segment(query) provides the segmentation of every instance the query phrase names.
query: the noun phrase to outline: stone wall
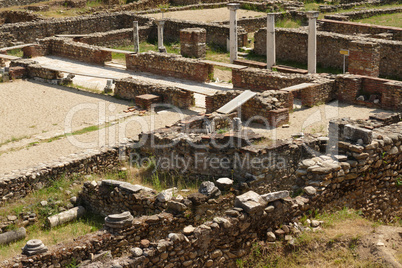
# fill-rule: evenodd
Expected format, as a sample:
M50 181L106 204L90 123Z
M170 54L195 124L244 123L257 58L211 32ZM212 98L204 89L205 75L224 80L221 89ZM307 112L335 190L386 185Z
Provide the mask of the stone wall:
M335 86L338 93L338 100L345 102L376 108L388 109L398 111L402 110L402 82L398 81L364 76L350 75L341 75L336 78ZM363 96L363 100L358 99L359 96ZM376 98L379 103L373 103Z
M175 174L179 173L189 177L198 179L227 177L232 178L244 189L252 189L257 192L261 193L278 190L290 190L295 184L295 178L294 171L300 161L310 156L301 143L291 139L285 140L258 140L259 136L248 132L233 133L229 130L221 134L217 133L208 134L205 129L199 128L198 132L192 131L186 131L186 125L191 123L187 120L182 120L180 126L163 129L159 129L152 133L142 133L134 157L134 163L139 156L146 157L150 155L154 156L157 169ZM322 150L325 146L325 141L311 137L304 137L305 144L318 151ZM164 164L165 159L173 159L169 165ZM254 142L258 145L253 145L253 138L257 138ZM212 121L208 117L203 120Z
M147 94L153 94L161 97L161 102L171 104L180 108L188 108L194 104L194 97L193 93L171 86L167 86L160 84L156 84L139 80L132 78L121 79L115 80L115 85L114 94L120 98L134 100L136 96Z
M271 127L278 127L289 122L289 110L293 110L293 96L291 93L278 90L279 91L264 91L263 93L259 93L240 107L242 121L243 120L247 120L258 117L257 122L260 122L262 117ZM210 113L215 111L242 93L244 91L238 90L232 90L228 91L215 93L213 96L206 96L206 112Z
M297 172L300 179L307 185L316 187L319 196L311 205L322 203L324 209L334 209L348 207L360 210L364 216L387 222L401 216L402 192L401 186L402 162L401 133L402 129L401 116L394 116L392 121L397 123L388 125L382 120L368 120L352 121L343 119L334 121L330 123L329 133L334 136L329 138L334 140L339 150L336 154L336 158L332 159L327 156L314 158L302 161Z
M0 27L0 33L8 33L13 35L14 39L20 42L29 43L36 41L36 39L40 39L59 34L91 34L97 32L102 32L132 27L132 21L139 21L139 25L142 26L149 23L150 19L143 16L138 16L134 14L125 12L120 12L118 13L102 13L94 15L45 20L12 24L7 24ZM6 46L0 38L0 47Z
M378 44L380 56L380 66L379 72L380 76L402 77L402 41L396 41L368 38L362 38L353 36L327 32L318 31L317 36L317 63L323 67L333 67L341 69L343 65L343 56L338 52L342 49L350 49L352 41L372 42ZM299 29L276 29L276 58L279 60L290 61L307 64L307 31ZM258 31L255 35L255 47L254 51L259 55L266 55L266 28ZM346 59L347 65L350 59Z
M0 14L0 25L8 23L13 23L26 22L43 19L41 15L38 15L28 11L14 11L11 10L7 11L1 11Z
M164 41L180 42L180 30L187 28L204 28L206 31L206 42L209 44L213 44L217 45L226 49L227 45L227 41L229 37L229 26L215 23L194 22L181 20L171 19L165 19L164 34ZM247 46L247 32L239 26L238 29L238 43L239 47ZM157 38L157 36L154 37Z
M344 21L351 20L355 20L367 18L374 16L382 15L387 14L391 14L398 13L402 12L402 7L392 7L394 8L374 9L364 9L364 10L348 12L331 15L325 15L324 17L325 19L338 20Z
M127 29L123 29L97 33L86 35L88 36L74 38L74 41L80 42L92 45L103 46L107 47L122 46L133 45L133 29L128 27ZM139 26L139 42L148 41L149 38L157 35L156 31L156 27L150 26Z
M42 0L0 0L0 7L18 6L21 6L30 4L34 3L43 2Z
M234 88L243 88L253 90L251 91L263 92L267 90L277 90L299 84L306 82L311 82L316 77L308 75L290 74L280 73L262 69L252 68L247 68L245 69L232 69L232 82Z
M209 81L212 76L213 78L213 65L203 63L198 60L185 58L179 55L153 52L145 52L147 53L133 54L126 54L126 65L127 69L136 71L149 72L161 75L171 76L191 80L202 82Z
M100 151L98 150L88 150L84 152L67 156L49 163L44 163L38 166L32 167L26 169L14 171L6 175L0 175L0 205L4 206L6 202L11 202L24 197L28 194L46 185L50 184L53 180L58 179L63 176L71 176L79 174L85 175L104 172L113 170L119 167L120 163L119 158L119 148L107 148Z
M21 255L2 263L2 267L34 267L39 265L43 267L51 267L56 265L67 266L73 261L86 267L85 265L105 265L103 267L111 267L117 264L123 267L173 267L188 266L192 264L208 267L220 267L224 265L234 266L237 259L250 252L252 245L251 241L258 239L266 239L266 231L279 228L284 223L288 224L308 208L309 198L305 197L290 198L288 192L270 193L262 196L249 191L241 200L245 200L249 195L257 199L252 208L247 207L247 201L238 201L234 207L223 205L217 199L211 199L212 207L216 207L225 212L223 216L211 217L210 221L203 220L201 224L194 227L185 225L191 222L191 214L180 214L161 213L150 216L137 217L123 228L111 228L106 225L104 230L82 236L62 245L56 245L47 252L29 257ZM100 257L109 249L115 259L110 262ZM137 256L130 257L129 250L132 246L137 247L136 252L130 251ZM289 225L294 232L300 232ZM119 258L124 252L126 257ZM189 221L185 215L190 215ZM286 232L282 232L281 239ZM90 264L92 259L96 263Z
M80 61L91 63L100 64L104 65L104 62L112 60L112 53L109 51L104 51L99 47L97 47L81 43L71 41L70 39L50 37L51 38L46 38L39 41L40 46L46 51L46 55L52 55L64 57Z
M402 28L384 26L369 24L357 23L346 21L339 21L333 20L323 19L319 21L319 30L324 31L337 33L344 34L368 34L372 36L370 37L377 38L381 38L378 34L387 34L382 38L391 40L402 41Z

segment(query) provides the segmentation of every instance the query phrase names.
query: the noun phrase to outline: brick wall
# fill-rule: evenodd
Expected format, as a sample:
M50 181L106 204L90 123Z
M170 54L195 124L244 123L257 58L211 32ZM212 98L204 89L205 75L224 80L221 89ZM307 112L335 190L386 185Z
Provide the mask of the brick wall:
M378 77L379 73L380 65L379 67L380 57L379 48L378 44L369 42L354 41L350 43L349 52L349 61L348 72L352 74L366 75L371 76Z
M397 111L401 111L402 107L402 82L398 81L358 75L341 75L336 78L335 87L338 93L338 100L349 103L357 104L370 107L388 109ZM379 98L379 103L374 103L372 95ZM358 96L363 96L366 100L357 100Z
M162 103L168 103L176 106L180 108L188 108L193 105L194 101L194 97L193 93L179 89L179 88L146 82L132 78L121 79L115 80L115 85L114 94L120 98L134 100L136 96L146 94L152 94L160 96Z
M127 69L132 70L145 72L149 72L161 75L171 76L191 80L202 82L209 81L213 74L213 65L203 63L198 60L185 58L178 55L153 52L145 52L147 53L133 54L126 54L126 65Z
M187 28L180 31L180 51L182 56L188 57L201 58L205 58L206 54L206 30L202 28Z

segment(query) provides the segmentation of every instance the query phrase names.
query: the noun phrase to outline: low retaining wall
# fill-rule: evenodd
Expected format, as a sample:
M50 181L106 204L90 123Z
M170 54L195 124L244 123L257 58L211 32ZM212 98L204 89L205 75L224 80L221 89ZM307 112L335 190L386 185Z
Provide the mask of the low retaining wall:
M101 151L97 150L89 150L78 154L74 154L59 160L27 169L12 172L11 174L0 176L0 205L2 206L7 202L11 202L19 199L39 188L50 183L54 180L58 179L63 176L71 176L79 174L85 175L110 171L119 167L120 163L119 158L119 148L109 148Z
M343 102L351 103L376 108L391 109L399 112L402 108L402 82L399 81L383 79L371 77L354 75L341 75L336 78L335 86L338 93L338 99ZM363 96L365 100L358 100L358 96ZM374 99L378 99L378 103L374 103Z
M142 81L132 78L127 78L123 79L115 80L115 85L114 94L120 98L134 100L136 96L147 94L152 94L160 96L163 103L167 103L171 104L180 108L188 108L194 104L194 94L190 92L171 86L167 86L159 84L155 84Z
M379 72L381 76L402 77L402 41L383 40L371 38L360 38L349 35L345 35L334 33L318 31L317 36L317 64L326 67L333 67L341 69L343 65L343 56L338 52L342 49L349 49L351 46L351 42L356 41L371 42L377 44L379 47L380 59ZM308 36L307 31L298 29L276 29L276 56L277 60L290 61L307 64L307 42ZM259 55L266 55L266 28L259 30L255 35L255 46L254 51ZM346 61L348 65L349 60L347 57Z
M148 53L132 54L126 54L126 65L127 69L136 71L149 72L161 75L173 76L174 77L203 82L209 81L213 76L213 65L203 63L198 60L185 58L179 55L170 54L153 52L146 52Z
M368 24L349 22L324 19L319 20L320 27L319 30L324 31L342 34L364 34L377 35L382 33L391 34L390 40L402 41L402 28L384 26Z

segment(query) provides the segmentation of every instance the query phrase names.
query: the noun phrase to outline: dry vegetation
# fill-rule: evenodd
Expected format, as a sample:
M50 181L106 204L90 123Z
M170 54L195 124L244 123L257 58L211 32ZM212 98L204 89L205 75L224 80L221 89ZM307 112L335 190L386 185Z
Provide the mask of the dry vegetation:
M317 231L305 232L295 239L294 245L278 242L274 243L256 242L253 247L252 253L242 259L237 261L238 267L252 267L256 268L263 267L390 267L388 263L382 258L376 258L370 253L374 250L365 246L363 242L365 240L374 233L379 232L382 226L380 222L373 222L363 218L358 211L345 209L332 213L326 213L318 215L314 218L324 221L323 228ZM400 258L402 251L401 239L399 239L398 247L394 242L395 249L400 251L395 256ZM397 237L401 227L390 227ZM379 240L372 238L369 242L371 246L375 245ZM402 222L398 222L396 226L402 226ZM301 221L305 221L307 217L303 217Z

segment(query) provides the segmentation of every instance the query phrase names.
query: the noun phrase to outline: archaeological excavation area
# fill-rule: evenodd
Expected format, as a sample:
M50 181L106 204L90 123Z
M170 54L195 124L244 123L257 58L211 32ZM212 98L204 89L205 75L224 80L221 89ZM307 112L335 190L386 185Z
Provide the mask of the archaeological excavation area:
M324 2L282 1L217 1L150 0L128 1L58 0L49 2L0 0L0 267L286 267L400 267L402 262L402 5L397 1L371 1L345 0Z

